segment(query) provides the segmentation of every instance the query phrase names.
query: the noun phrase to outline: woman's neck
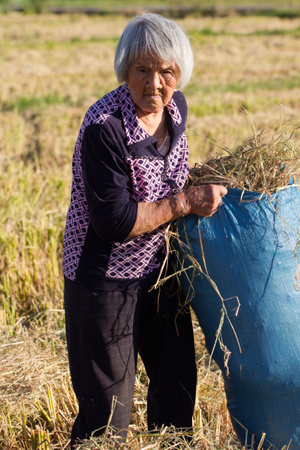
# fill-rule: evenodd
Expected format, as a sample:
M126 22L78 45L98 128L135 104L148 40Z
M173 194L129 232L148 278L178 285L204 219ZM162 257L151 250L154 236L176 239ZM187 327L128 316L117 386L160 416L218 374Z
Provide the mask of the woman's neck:
M167 127L165 113L163 109L162 112L145 115L138 116L138 119L141 126L147 133L155 138L158 142L159 147L166 137L167 131Z

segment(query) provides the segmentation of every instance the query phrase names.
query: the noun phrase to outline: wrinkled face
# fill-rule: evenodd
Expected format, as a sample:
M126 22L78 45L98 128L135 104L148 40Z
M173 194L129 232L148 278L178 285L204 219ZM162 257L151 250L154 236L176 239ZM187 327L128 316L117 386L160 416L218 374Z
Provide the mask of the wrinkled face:
M138 117L141 113L144 115L161 112L168 103L172 97L180 75L180 71L178 67L174 62L168 63L146 55L143 55L134 62L131 65L128 72L127 83L137 110Z

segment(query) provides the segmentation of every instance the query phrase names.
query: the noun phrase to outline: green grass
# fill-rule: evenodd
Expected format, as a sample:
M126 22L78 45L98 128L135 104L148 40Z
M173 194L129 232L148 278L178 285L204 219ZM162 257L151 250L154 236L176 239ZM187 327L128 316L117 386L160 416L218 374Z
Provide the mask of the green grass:
M178 0L175 2L171 0L166 0L163 2L160 0L131 0L127 2L120 0L72 0L1 0L0 5L4 11L11 8L22 7L25 11L41 13L40 12L59 7L62 8L93 8L99 11L108 13L113 8L124 9L134 7L151 9L152 8L168 8L172 10L174 15L181 8L194 8L194 12L206 14L217 14L220 9L224 14L224 10L234 8L244 13L256 13L270 16L277 15L281 17L297 17L299 13L299 4L297 0L265 0L262 6L260 0L241 0L237 2L234 0L203 0L200 5L198 0Z
M3 103L3 111L11 111L15 110L21 113L28 110L37 110L41 111L46 109L48 106L60 104L68 104L68 98L61 98L55 94L48 94L40 98L36 97L25 97L23 96L13 101L12 100Z
M171 0L162 2L158 0L148 0L146 3L145 0L130 0L130 2L119 0L112 0L109 2L106 0L44 0L43 3L48 6L72 6L80 7L84 6L89 7L95 6L100 7L104 7L108 5L144 5L146 4L150 6L152 5L167 4L176 6L181 5L200 5L196 0L177 0L173 3ZM234 0L205 0L201 1L201 7L208 7L217 6L221 7L232 6L261 6L261 2L258 0L240 0L237 2ZM264 0L263 6L282 8L286 8L299 6L298 0ZM26 3L34 3L40 0L5 0L10 5L26 5Z
M230 36L237 37L241 36L245 37L266 36L293 36L299 39L300 35L300 27L295 27L297 28L285 29L260 30L256 30L249 32L231 32L226 30L216 31L209 28L204 28L200 30L193 30L189 31L190 38L197 40L201 42L205 36L219 37L224 36Z

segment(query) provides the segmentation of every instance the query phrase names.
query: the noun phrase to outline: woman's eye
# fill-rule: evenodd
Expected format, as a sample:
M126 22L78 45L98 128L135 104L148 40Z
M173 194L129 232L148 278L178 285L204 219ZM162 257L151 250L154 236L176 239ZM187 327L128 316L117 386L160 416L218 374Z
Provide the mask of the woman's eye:
M164 71L162 74L162 75L165 80L169 80L171 79L173 74L172 71Z

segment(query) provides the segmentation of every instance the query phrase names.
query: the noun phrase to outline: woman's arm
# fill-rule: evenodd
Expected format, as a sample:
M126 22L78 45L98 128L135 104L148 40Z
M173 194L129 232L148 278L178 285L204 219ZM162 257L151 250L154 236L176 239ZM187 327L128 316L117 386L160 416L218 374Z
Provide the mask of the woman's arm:
M125 161L122 152L122 144L116 140L118 133L114 133L112 129L114 124L104 126L97 124L93 124L86 127L82 141L82 167L85 191L91 223L96 234L101 239L106 242L111 241L123 242L127 237L133 227L136 220L137 210L137 202L130 198L131 188L131 183L128 166Z
M182 192L175 195L178 199L173 196L151 203L139 202L138 207L136 221L128 237L132 238L141 234L152 231L161 225L177 219L181 217L184 209L184 215L193 214L204 217L211 217L222 203L222 197L228 192L225 187L217 185L206 185L204 186L190 187Z
M135 201L130 198L130 180L128 174L128 168L121 153L117 151L120 145L114 147L114 151L111 150L112 142L114 135L112 130L105 131L103 126L95 124L87 127L84 134L82 143L83 163L83 174L85 185L85 191L92 225L96 234L104 241L116 241L121 242L125 239L135 237L154 230L160 226L178 218L182 216L182 207L180 202L172 196L152 203ZM216 185L191 187L176 195L182 202L185 214L193 214L206 217L211 216L222 202L222 198L227 192L226 188Z

